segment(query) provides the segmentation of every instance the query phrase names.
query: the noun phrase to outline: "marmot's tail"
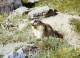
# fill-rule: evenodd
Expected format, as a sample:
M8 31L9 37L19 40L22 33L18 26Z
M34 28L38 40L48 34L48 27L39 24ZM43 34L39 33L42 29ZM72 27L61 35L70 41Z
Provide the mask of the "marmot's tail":
M59 38L63 38L63 35L57 32L58 31L53 31L53 35Z

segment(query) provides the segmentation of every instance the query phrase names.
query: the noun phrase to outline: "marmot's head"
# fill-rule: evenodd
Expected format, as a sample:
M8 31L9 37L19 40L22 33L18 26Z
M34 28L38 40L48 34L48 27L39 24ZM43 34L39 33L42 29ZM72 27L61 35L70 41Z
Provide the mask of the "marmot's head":
M36 20L33 20L30 22L32 26L38 26L42 24L42 22L38 19L34 19Z
M34 35L37 39L41 39L43 37L45 28L44 25L44 23L41 23L43 22L37 19L35 19L30 22L31 23L32 31Z
M48 17L57 15L57 10L56 9L52 10L54 9L49 9L49 10L44 16L45 18Z

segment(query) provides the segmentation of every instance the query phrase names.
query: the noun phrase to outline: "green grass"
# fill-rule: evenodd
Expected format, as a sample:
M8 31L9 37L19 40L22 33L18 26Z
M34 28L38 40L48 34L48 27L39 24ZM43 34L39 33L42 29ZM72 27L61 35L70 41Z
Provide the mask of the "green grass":
M79 58L80 56L79 57L80 53L80 52L77 48L77 50L72 49L71 51L69 48L65 48L68 50L63 51L65 50L60 49L55 51L51 49L50 52L50 56L47 58ZM48 54L47 51L48 50L44 50L35 58L46 58Z
M35 5L38 6L43 5L47 5L51 8L54 8L61 12L72 14L75 14L80 15L80 7L79 3L80 5L80 0L40 0L40 2Z
M51 8L54 8L61 12L66 12L66 10L68 14L69 13L76 11L79 16L80 12L80 8L79 5L80 7L79 3L80 4L79 0L72 0L74 1L70 0L47 0L49 1L45 0L40 0L37 4L36 2L36 6L40 6L42 3L42 5L46 4L47 5ZM9 41L7 42L18 41L27 41L30 37L30 39L35 37L33 35L30 31L30 26L27 27L21 31L18 31L14 30L16 31L4 30L2 29L0 25L0 40L1 44L3 42ZM23 18L24 19L28 20L27 19L29 20L29 17L26 15L25 15L21 17L19 16L17 16L12 19L9 20L9 23L11 23L16 26L17 26L19 22L23 22ZM2 14L1 13L0 24L5 20L8 15L6 14ZM79 23L77 22L74 24L79 26L74 27L79 31L80 30L79 25ZM33 41L32 39L31 41ZM28 0L26 0L26 1L27 1ZM73 24L73 23L72 22L72 24ZM3 41L3 39L4 39L4 40ZM8 39L9 39L9 40L8 41Z
M70 21L70 23L72 26L75 32L76 31L78 33L80 33L80 20L76 19L74 19Z
M24 41L29 42L30 40L30 39L34 38L33 34L31 33L31 29L30 25L29 25L22 30L20 31L21 30L16 30L12 28L8 29L10 30L4 29L2 29L1 25L4 20L6 19L7 15L5 14L6 15L2 15L0 19L0 23L1 21L0 26L0 43L6 43L6 44L10 42L23 42ZM24 21L25 18L27 24L28 22L29 24L28 17L29 16L25 15L21 17L19 16L15 17L11 19L9 19L9 23L11 23L15 26L17 26L19 23Z
M68 44L66 42L64 42L64 40L57 40L57 38L54 38L54 37L44 38L41 43L39 44L39 42L38 43L39 45L38 46L40 46L43 49L35 58L79 58L80 57L80 48L74 49L73 47ZM48 52L49 52L49 56L48 56ZM49 40L47 41L47 40ZM41 46L40 45L41 44ZM50 50L48 51L48 50ZM42 44L41 44L42 43ZM49 48L49 49L48 48Z
M29 1L27 0L22 0L23 3L27 3Z
M4 57L2 56L4 55L0 55L0 58Z
M80 48L75 49L66 42L63 40L58 40L57 38L53 37L46 38L46 37L41 39L43 40L39 42L37 41L36 40L36 39L33 34L32 34L30 25L25 28L24 29L20 31L18 30L13 30L15 31L8 29L10 30L2 29L1 24L6 18L8 15L9 14L0 14L1 18L0 16L0 43L5 44L12 42L24 42L24 41L28 43L33 43L37 46L41 48L42 48L43 51L34 58L46 58L48 54L48 48L51 48L49 49L50 51L50 57L48 58L80 58ZM72 14L80 15L80 7L79 3L80 5L80 0L40 0L35 6L45 5L45 4L49 6L50 8L54 8L58 10L60 12L62 12ZM28 22L30 21L29 17L27 15L23 15L25 16L19 17L20 16L14 17L15 18L9 20L9 22L16 26L16 24L17 26L19 22L23 22L23 19L29 20ZM71 23L70 23L73 27L76 32L80 32L80 21L75 19L76 20L71 20ZM16 47L15 50L19 49L21 47ZM1 58L3 56L1 55L0 55ZM26 1L27 3L27 0Z

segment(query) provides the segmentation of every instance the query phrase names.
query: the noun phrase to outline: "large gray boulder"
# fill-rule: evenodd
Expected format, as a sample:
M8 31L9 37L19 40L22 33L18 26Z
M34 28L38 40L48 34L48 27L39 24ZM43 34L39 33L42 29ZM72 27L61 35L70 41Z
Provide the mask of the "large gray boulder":
M23 50L22 48L17 51L14 51L4 56L3 58L25 58L26 56L26 55Z
M31 19L32 19L38 16L42 16L46 13L48 12L49 8L48 6L39 6L41 7L36 7L33 9L31 9L33 10L29 12L28 15Z
M77 19L76 20L80 20L80 16L77 16L77 15L69 15L69 14L64 14L64 13L57 12L57 15L54 16L48 17L47 18L44 18L40 21L39 20L32 20L31 23L32 24L32 31L33 31L35 37L36 36L36 38L38 38L41 39L42 37L46 37L44 35L46 35L47 33L49 34L48 32L45 32L46 30L47 29L51 27L51 30L49 29L49 32L52 32L51 34L53 34L54 32L51 31L57 31L58 33L62 35L64 40L66 40L67 43L69 43L71 45L76 48L76 47L80 47L80 36L79 35L77 35L78 33L75 32L73 26L70 24L71 20ZM47 27L48 25L50 25L50 27ZM37 28L34 27L36 25ZM57 33L55 35L57 35ZM44 32L45 32L45 33Z
M21 0L8 0L7 3L12 3L14 7L14 9L16 9L20 7L21 5L22 7L22 3Z
M7 18L7 19L11 19L16 16L21 16L25 13L29 12L30 10L30 9L23 6L22 6L18 8L11 13Z
M22 4L21 0L14 0L13 6L14 4L14 9L16 9L20 7L21 5L22 7Z
M52 29L57 31L63 35L63 39L64 39L71 45L75 47L80 47L80 37L77 35L75 35L79 33L77 33L72 29L75 28L71 25L70 24L71 20L77 19L75 20L80 20L80 16L75 15L71 15L58 12L58 14L56 16L43 19L42 20L43 23L49 24L52 28Z

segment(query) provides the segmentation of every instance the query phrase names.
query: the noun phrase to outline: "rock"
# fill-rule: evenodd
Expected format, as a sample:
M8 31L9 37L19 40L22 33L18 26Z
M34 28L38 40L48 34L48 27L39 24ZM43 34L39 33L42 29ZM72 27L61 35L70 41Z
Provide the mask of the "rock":
M33 46L35 44L28 44L25 42L20 42L16 43L9 43L3 46L3 44L0 44L0 54L6 55L10 53L15 50L16 47L22 47L23 49L27 47L28 46Z
M19 30L21 30L27 25L24 23L21 24L19 24L18 29Z
M23 6L22 6L18 8L11 13L7 18L8 19L10 19L16 16L21 16L26 13L30 11L30 9Z
M22 3L21 0L7 0L8 5L10 3L14 4L13 5L14 9L16 9L20 7L21 5L22 7Z
M23 19L23 21L18 23L18 25L17 29L20 30L21 30L28 26L28 24L29 24L27 19Z
M25 13L29 12L30 10L30 9L23 6L21 7L16 9L15 12L16 13L20 15L21 16Z
M25 58L26 56L26 55L23 50L22 48L17 51L14 51L10 53L9 54L4 56L3 58Z
M12 11L14 9L13 4L12 2L8 3L8 0L1 0L0 3L0 13L10 13L10 11Z
M40 1L38 0L28 0L28 3L34 3Z
M15 1L13 0L8 0L7 3L13 3Z
M36 7L31 11L28 13L28 16L32 19L36 17L43 16L43 14L47 13L49 9L49 7L47 6L42 6L40 7Z
M76 34L76 32L72 29L72 25L70 25L70 20L74 18L75 19L79 19L80 21L80 17L75 15L64 14L59 12L56 13L58 14L52 17L45 18L41 20L43 23L49 24L52 28L54 30L63 35L63 39L64 39L71 45L75 47L80 47L80 40L78 39L80 39Z
M32 25L35 26L36 25L36 27L34 28L32 27L33 28L33 31L35 36L36 35L37 38L42 38L43 36L45 37L44 35L48 33L49 34L48 32L45 32L48 27L46 27L46 24L50 25L52 30L50 30L50 28L49 28L49 31L52 31L53 30L54 31L58 32L60 34L62 35L62 38L67 41L67 43L69 43L71 45L75 47L80 47L80 38L79 35L76 35L77 33L72 29L72 25L70 25L70 22L72 18L74 20L74 19L77 19L80 20L80 16L76 16L76 15L63 14L63 13L57 12L57 14L55 16L51 16L51 17L44 18L41 20L41 22L38 20L37 22L35 19L31 21ZM44 34L44 32L46 33ZM42 24L42 23L44 23ZM44 26L45 25L45 26ZM37 27L37 28L36 27ZM53 32L54 33L54 32ZM57 34L57 33L56 34Z
M0 13L5 13L3 12L9 13L15 9L16 9L22 6L22 4L21 0L1 0L0 3Z
M21 0L12 0L15 2L13 3L14 9L16 9L22 6L22 4Z

